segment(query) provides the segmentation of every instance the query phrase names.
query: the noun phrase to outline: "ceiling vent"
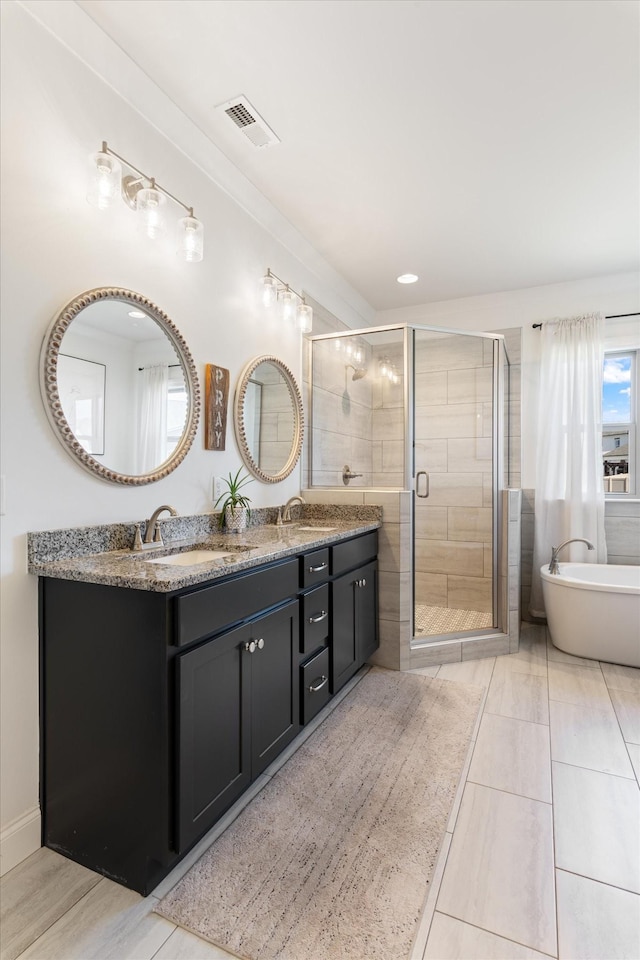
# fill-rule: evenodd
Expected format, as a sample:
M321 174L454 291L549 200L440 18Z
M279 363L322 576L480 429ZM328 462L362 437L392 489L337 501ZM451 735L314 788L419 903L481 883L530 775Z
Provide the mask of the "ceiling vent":
M222 110L256 147L263 147L281 142L277 136L251 104L243 95L220 105L217 109Z

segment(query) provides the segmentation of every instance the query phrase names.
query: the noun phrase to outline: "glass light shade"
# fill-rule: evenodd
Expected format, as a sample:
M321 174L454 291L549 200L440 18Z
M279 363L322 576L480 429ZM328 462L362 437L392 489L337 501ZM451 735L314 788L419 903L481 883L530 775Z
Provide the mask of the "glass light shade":
M153 187L138 190L136 201L136 209L141 227L146 236L152 239L156 239L164 233L166 227L163 209L167 198L158 190Z
M271 307L276 303L278 296L278 284L276 278L269 273L262 278L262 296L264 307Z
M282 314L282 319L286 322L294 320L296 312L296 295L287 287L281 291L279 297Z
M86 201L100 209L106 209L115 197L119 195L121 178L121 164L115 157L102 151L90 156L90 170Z
M199 262L203 260L204 227L202 223L196 218L192 216L186 216L178 220L177 229L177 255L187 262Z
M310 333L312 330L312 325L313 311L310 306L303 302L298 306L297 313L297 321L299 329L303 333Z

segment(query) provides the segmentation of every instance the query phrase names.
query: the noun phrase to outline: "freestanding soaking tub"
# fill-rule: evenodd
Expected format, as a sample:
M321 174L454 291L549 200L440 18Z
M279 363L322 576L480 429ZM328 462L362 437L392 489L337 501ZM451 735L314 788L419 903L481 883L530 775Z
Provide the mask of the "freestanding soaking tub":
M560 574L550 574L546 564L541 569L542 585L549 630L554 646L568 654L636 667L640 667L640 566L560 562Z

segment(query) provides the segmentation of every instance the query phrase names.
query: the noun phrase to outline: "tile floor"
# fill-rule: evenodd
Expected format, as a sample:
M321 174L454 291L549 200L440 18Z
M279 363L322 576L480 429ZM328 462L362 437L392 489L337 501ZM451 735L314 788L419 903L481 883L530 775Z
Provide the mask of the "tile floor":
M437 666L414 671L486 687L485 700L410 959L394 957L388 960L511 960L556 957L566 960L639 960L640 948L640 671L567 656L546 642L544 628L524 625L519 654ZM91 960L228 960L229 955L152 913L155 903L179 878L176 871L146 899L43 848L6 875L2 882L2 960ZM230 820L230 813L177 870L182 874ZM266 777L255 783L252 794L263 787Z

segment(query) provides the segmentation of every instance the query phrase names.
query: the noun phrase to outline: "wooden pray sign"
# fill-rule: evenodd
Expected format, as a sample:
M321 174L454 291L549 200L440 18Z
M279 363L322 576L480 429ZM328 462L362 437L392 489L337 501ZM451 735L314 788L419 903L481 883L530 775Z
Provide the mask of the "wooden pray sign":
M205 377L205 450L225 450L229 381L229 370L213 364L206 364Z

